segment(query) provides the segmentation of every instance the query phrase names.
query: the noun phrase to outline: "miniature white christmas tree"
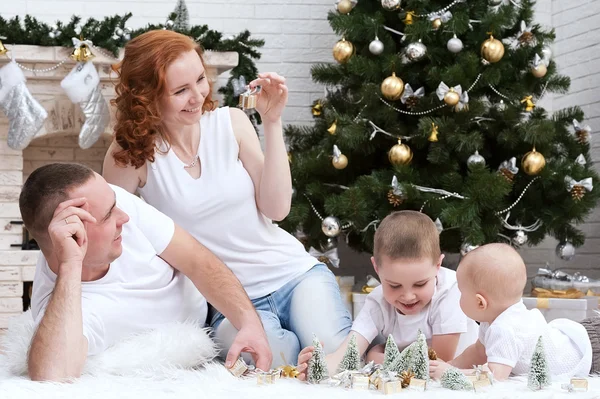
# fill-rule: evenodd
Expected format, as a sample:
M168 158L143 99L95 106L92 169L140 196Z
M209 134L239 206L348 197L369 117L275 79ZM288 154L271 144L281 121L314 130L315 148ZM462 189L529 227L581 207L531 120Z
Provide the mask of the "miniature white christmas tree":
M425 335L420 331L419 331L412 358L412 366L411 368L415 375L415 378L424 380L428 380L429 376L429 361L428 348Z
M178 0L177 4L173 12L177 14L175 19L173 29L180 31L185 31L189 30L189 14L187 6L184 0Z
M394 362L390 365L389 370L398 373L412 369L413 359L413 355L414 349L416 345L416 342L413 342L402 351L398 356Z
M441 385L444 388L455 390L472 390L473 386L472 384L461 371L456 368L452 367L446 370L442 375L440 379Z
M538 390L551 385L550 374L543 343L541 335L537 343L531 358L530 370L528 376L528 387L533 390Z
M309 383L317 384L321 381L327 379L329 375L324 352L320 342L316 335L313 335L313 342L314 350L312 356L308 362L307 379Z
M356 335L352 334L345 353L339 367L339 372L348 370L353 371L357 371L360 366L360 355L357 344L356 339Z
M397 345L394 340L392 335L390 334L387 339L385 347L383 367L384 369L389 370L391 366L396 360L400 356L400 352Z

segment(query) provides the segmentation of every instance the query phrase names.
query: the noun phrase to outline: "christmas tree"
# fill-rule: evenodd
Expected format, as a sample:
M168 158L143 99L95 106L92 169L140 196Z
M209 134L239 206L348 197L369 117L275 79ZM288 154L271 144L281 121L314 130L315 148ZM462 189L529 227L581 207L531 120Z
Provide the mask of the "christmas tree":
M440 379L441 386L448 389L455 390L469 390L473 389L473 385L459 369L452 367L445 370Z
M530 370L528 376L528 387L533 390L538 390L551 385L550 374L541 335L532 354Z
M421 210L438 223L443 251L465 253L476 246L491 242L508 241L517 246L538 244L548 235L558 238L562 258L584 242L584 234L576 227L596 205L600 191L591 189L599 183L590 158L589 130L580 107L570 107L550 114L538 104L547 92L567 93L570 83L569 77L559 75L550 49L555 33L534 23L533 0L404 0L339 0L336 11L329 12L328 21L339 39L332 52L337 63L316 64L312 69L313 81L327 86L327 94L313 104L314 126L290 126L286 128L295 196L290 214L281 226L305 238L305 245L326 251L336 247L336 236L346 235L351 248L372 253L373 234L378 224L391 211L405 209Z
M189 30L189 12L186 4L184 0L178 0L177 4L173 12L176 16L173 21L174 23L174 29L181 31L185 31Z
M400 355L399 350L391 333L387 339L385 347L384 356L383 368L387 370L396 360Z
M356 335L352 334L345 353L339 367L340 372L348 370L355 371L359 369L360 365L360 354L357 345L356 339Z
M312 356L308 362L307 379L309 383L317 384L321 381L327 379L329 376L327 365L324 352L320 342L316 335L313 335L313 342L314 350Z
M405 371L412 370L413 362L413 354L416 346L416 342L413 342L402 351L393 363L389 366L389 370L398 373Z
M428 348L425 335L419 331L418 336L413 353L412 370L415 374L415 378L420 379L427 380L429 377L429 363Z

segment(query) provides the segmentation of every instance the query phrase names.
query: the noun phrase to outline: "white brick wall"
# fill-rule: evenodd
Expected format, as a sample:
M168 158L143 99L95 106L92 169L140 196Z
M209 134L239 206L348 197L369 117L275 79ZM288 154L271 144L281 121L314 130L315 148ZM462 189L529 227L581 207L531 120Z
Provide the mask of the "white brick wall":
M192 24L205 24L228 35L249 29L255 37L264 38L266 42L258 68L262 71L276 71L287 77L290 90L289 104L284 115L284 123L311 123L310 103L323 94L323 89L310 80L310 67L314 62L331 62L331 49L336 40L326 20L327 11L333 8L334 0L187 0ZM595 39L600 32L600 0L537 0L536 20L544 26L556 28L557 39L553 49L555 58L562 73L570 76L572 80L571 92L567 95L548 97L540 104L549 110L556 110L569 105L580 105L584 110L589 124L600 132L600 46ZM65 21L73 14L100 19L104 16L131 12L135 15L130 21L130 27L139 27L151 22L160 22L173 8L177 0L114 1L94 0L65 0L59 1L37 0L14 0L3 2L1 13L4 18L28 13L50 24L57 19ZM578 255L573 261L566 263L556 258L554 251L557 242L549 239L540 246L522 251L532 273L547 262L555 267L596 268L590 274L600 278L598 256L600 252L600 209L596 209L583 227L588 237L586 245L578 251ZM596 133L593 142L592 154L596 167L600 161L600 134ZM365 260L354 266L349 258L346 263L352 270L346 274L367 273Z

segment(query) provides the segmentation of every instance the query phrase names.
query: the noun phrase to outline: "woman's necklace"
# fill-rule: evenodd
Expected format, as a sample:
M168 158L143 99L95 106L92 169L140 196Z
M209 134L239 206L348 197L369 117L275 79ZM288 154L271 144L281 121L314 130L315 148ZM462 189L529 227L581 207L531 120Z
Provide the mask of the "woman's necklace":
M195 167L197 163L199 160L199 156L197 153L194 158L190 164L188 165L184 164L184 168L191 168Z

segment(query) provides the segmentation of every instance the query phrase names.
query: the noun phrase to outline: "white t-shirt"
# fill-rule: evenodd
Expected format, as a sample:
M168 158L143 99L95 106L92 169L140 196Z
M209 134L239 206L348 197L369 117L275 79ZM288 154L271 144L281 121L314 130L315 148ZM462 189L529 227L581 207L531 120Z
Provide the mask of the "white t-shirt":
M419 328L425 335L429 346L433 335L461 333L456 353L457 356L477 340L477 324L472 320L466 317L459 306L460 294L456 280L456 272L443 267L438 272L435 291L430 303L420 312L414 315L404 315L398 312L396 308L384 299L382 285L375 288L367 297L364 305L352 326L352 330L358 333L371 343L379 334L385 338L391 333L400 351L416 340Z
M587 376L590 371L592 359L592 349L589 337L584 327L580 324L567 319L557 319L547 323L544 317L538 309L528 310L521 300L504 311L491 323L484 322L480 324L479 339L485 348L488 362L506 365L513 368L512 375L527 375L530 368L531 358L539 337L542 336L543 343L548 364L551 375L560 377Z
M207 314L207 305L205 300L189 280L158 256L166 249L174 234L174 222L169 218L138 198L119 187L111 185L116 194L117 207L127 213L130 219L122 228L122 255L111 264L108 273L98 281L82 282L82 300L83 332L88 341L88 355L97 354L129 335L146 331L164 323L194 319L204 324ZM50 269L44 256L40 256L36 268L31 303L32 313L36 326L40 323L55 287L56 275Z

